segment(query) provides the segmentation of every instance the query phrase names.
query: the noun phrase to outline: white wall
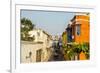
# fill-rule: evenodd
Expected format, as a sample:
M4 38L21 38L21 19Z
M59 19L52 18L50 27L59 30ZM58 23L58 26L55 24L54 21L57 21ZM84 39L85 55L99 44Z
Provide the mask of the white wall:
M30 63L36 62L36 51L41 49L44 50L43 48L43 44L37 44L26 42L28 43L23 42L21 45L21 63L28 63L32 62ZM26 60L26 56L30 56L29 55L30 50L32 52L31 61L30 58L27 58Z
M10 1L8 0L0 0L0 10L1 8L0 13L0 73L8 73L8 71L10 66L9 62L10 64L10 14L9 16L10 12ZM60 3L64 3L75 4L80 4L91 5L95 5L97 10L96 12L97 18L97 24L95 24L97 28L95 32L96 32L96 49L95 47L97 54L96 58L97 57L96 61L97 59L97 65L96 67L86 68L72 68L61 70L60 69L56 70L47 70L49 69L40 71L37 72L39 73L100 73L100 56L99 58L100 54L100 45L99 47L100 43L100 31L99 33L100 29L100 2L99 2L100 0L33 0L35 2L39 2L37 1L41 2L44 1L45 3L47 2L58 3L56 2ZM34 73L38 73L36 72L34 72Z

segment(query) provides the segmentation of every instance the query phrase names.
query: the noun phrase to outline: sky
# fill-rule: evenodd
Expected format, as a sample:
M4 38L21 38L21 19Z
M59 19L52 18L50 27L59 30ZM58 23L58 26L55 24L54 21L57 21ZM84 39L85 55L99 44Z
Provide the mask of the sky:
M21 18L25 18L23 17L30 19L31 20L34 25L35 23L36 28L40 28L45 31L51 35L55 36L56 35L61 35L65 30L68 24L73 17L74 17L75 13L69 12L61 12L47 11L41 11L37 10L39 11L33 10L21 10Z

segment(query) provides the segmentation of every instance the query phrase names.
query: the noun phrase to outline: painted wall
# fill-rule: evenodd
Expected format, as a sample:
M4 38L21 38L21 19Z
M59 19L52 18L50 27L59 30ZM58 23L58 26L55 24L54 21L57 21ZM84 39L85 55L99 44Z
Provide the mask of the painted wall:
M30 37L33 37L33 34L35 36L35 40L33 41L25 41L23 42L22 40L21 47L21 62L24 63L36 62L36 51L41 49L42 50L41 57L41 61L45 62L48 61L49 57L50 59L50 52L52 48L51 49L52 44L52 40L51 36L50 36L44 31L40 29L35 29L29 32ZM32 54L31 58L27 58L26 60L26 56L29 56L29 53L31 50Z
M90 29L89 16L87 15L77 15L75 19L74 20L73 26L74 25L73 27L72 25L73 29L74 41L74 42L81 43L85 42L89 42L90 38L89 34L90 36ZM77 35L76 32L76 27L78 23L80 26L80 35Z
M43 47L42 46L44 45L35 43L30 42L32 43L28 42L22 42L21 45L21 63L29 63L36 62L36 51L42 49L43 51ZM28 58L29 56L29 52L32 52L32 54L30 58ZM43 57L43 54L41 54L41 57ZM44 58L40 59L43 60L43 59ZM27 58L26 59L26 57L27 57Z
M62 37L62 44L65 45L67 44L67 32L65 32L67 31L63 32Z

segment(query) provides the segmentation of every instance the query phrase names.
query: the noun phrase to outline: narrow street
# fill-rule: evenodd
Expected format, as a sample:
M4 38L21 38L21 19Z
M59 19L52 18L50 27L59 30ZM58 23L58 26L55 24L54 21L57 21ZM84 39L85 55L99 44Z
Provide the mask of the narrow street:
M64 60L62 52L59 50L54 49L54 51L53 51L51 56L49 60L50 61L63 61Z
M60 47L58 46L60 45L54 44L53 45L53 49L52 54L49 60L50 61L63 61L64 59L62 52L62 48Z

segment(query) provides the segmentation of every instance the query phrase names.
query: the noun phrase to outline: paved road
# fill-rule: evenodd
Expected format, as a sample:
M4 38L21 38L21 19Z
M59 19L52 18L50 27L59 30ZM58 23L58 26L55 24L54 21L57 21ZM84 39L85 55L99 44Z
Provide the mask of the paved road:
M61 51L61 49L55 48L54 49L50 58L49 61L63 61L64 59L63 55Z

